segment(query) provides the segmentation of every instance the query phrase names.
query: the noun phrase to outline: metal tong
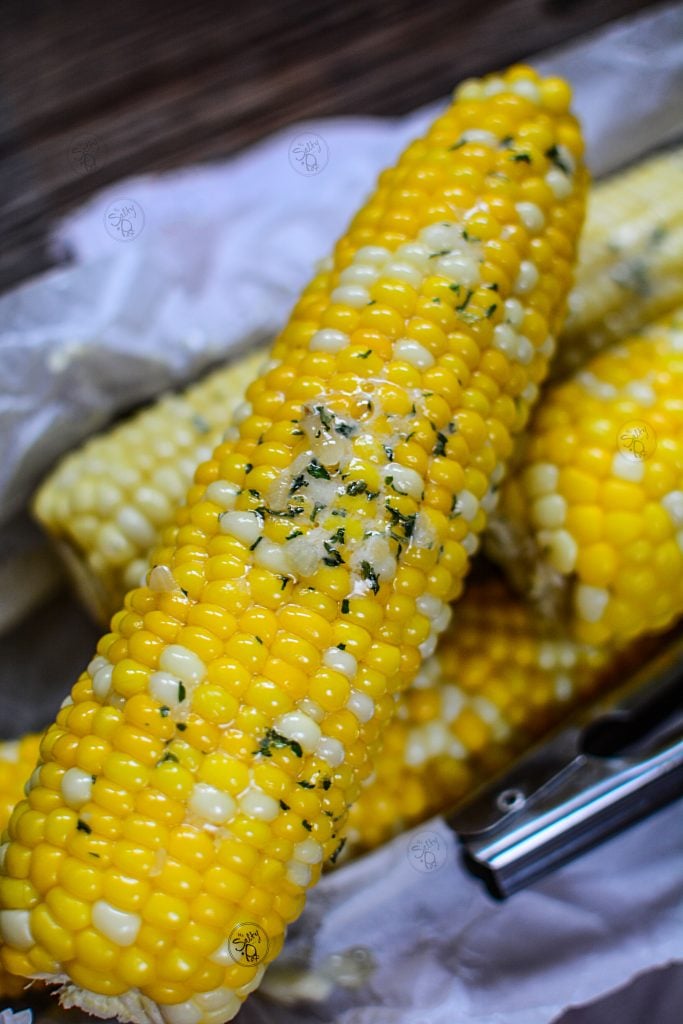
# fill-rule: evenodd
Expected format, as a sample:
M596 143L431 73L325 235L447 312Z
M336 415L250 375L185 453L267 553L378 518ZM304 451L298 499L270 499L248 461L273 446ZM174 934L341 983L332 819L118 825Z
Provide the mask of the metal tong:
M483 788L466 804L445 819L461 841L465 867L484 881L491 895L502 900L683 794L683 634L679 634L620 687L571 719L568 725L522 757L508 774Z

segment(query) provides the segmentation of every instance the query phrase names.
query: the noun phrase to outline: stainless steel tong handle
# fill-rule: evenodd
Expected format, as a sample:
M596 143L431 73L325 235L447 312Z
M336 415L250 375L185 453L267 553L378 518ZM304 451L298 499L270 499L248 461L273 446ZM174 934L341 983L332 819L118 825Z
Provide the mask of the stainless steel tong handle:
M483 879L492 895L502 899L523 888L622 829L683 794L683 636L679 635L660 654L635 673L626 683L571 720L568 726L524 756L505 777L487 786L468 803L446 819L462 843L464 862L470 871Z

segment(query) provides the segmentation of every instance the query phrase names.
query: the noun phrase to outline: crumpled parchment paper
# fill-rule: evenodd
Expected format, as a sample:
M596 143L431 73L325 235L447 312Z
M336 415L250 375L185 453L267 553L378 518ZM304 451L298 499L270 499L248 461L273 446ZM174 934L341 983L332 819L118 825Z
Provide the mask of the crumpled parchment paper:
M324 255L377 175L431 119L435 106L396 120L345 118L294 126L226 163L125 180L97 195L58 228L54 247L72 254L74 265L43 275L0 299L0 440L0 586L9 538L32 490L59 455L130 406L198 374L219 358L277 330L318 257ZM458 865L452 834L437 819L323 880L314 892L265 988L281 997L285 983L313 997L292 1009L262 992L250 998L239 1019L248 1024L551 1024L570 1007L585 1005L649 969L683 958L683 810L680 801L502 905L495 904ZM569 76L584 125L591 169L602 174L683 133L683 7L677 4L610 27L584 41L534 62L541 70ZM34 655L35 639L12 649L12 667L22 664L22 696L45 691L45 662ZM443 855L435 868L423 871L409 852L427 832L437 836ZM83 663L91 640L81 624L70 622L62 639L72 657L84 643ZM65 657L49 664L55 694L73 681L59 668ZM637 1024L627 993L619 1008L620 1024ZM0 656L0 683L10 679Z

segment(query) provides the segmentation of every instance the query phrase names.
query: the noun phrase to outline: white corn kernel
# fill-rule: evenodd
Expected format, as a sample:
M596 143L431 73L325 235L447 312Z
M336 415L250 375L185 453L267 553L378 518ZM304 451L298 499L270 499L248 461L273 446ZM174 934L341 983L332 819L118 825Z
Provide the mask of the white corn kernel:
M150 676L149 683L149 692L152 697L164 706L173 707L181 703L180 698L182 694L177 676L164 671L157 671Z
M221 533L232 536L248 545L253 544L262 534L263 527L261 519L256 512L246 511L228 511L220 515L219 520Z
M316 753L321 759L325 761L332 767L338 767L343 763L345 755L343 744L338 740L332 737L322 736L316 748Z
M539 232L545 227L545 217L541 209L537 204L530 202L517 202L516 209L523 224L530 232L534 234Z
M206 783L196 783L193 788L188 805L190 810L200 817L213 824L223 824L235 814L236 808L236 803L230 795Z
M141 917L137 914L123 911L102 900L97 900L92 907L92 923L102 934L118 946L126 947L135 944L142 922Z
M323 656L323 664L327 667L344 675L350 680L356 675L358 668L357 660L353 655L336 647L331 647L326 650Z
M281 715L274 723L275 730L287 739L298 743L304 752L311 753L316 749L321 737L321 731L317 723L307 715L300 711L293 711Z
M396 341L393 346L393 355L395 359L407 362L419 369L427 369L434 365L435 360L430 351L418 342L411 339L404 338Z
M374 715L375 707L374 703L368 695L358 690L352 690L346 705L347 709L362 723L366 723L370 721Z
M558 467L552 463L535 463L524 471L524 484L531 497L535 498L543 495L555 493L558 487L559 475Z
M584 584L577 584L575 591L575 604L577 612L582 619L590 623L595 623L601 619L609 600L609 594L606 589Z
M519 294L527 294L535 288L538 282L539 278L538 270L532 262L528 260L523 260L520 265L519 271L514 286L515 292Z
M614 477L636 483L642 482L645 474L645 465L644 461L631 458L618 450L612 458L611 471Z
M106 663L99 668L93 677L93 682L92 686L94 694L101 700L106 699L110 693L112 682L113 665Z
M315 332L310 341L309 348L312 351L323 351L333 353L338 352L348 346L350 339L348 335L343 332L329 328L324 328Z
M187 685L191 686L200 683L206 675L206 666L196 653L181 645L171 644L162 651L159 658L160 670L168 672Z
M567 506L566 499L560 494L548 494L537 498L533 503L531 511L531 517L535 526L546 529L556 529L563 526L566 518Z
M22 951L29 949L35 944L30 925L30 913L26 910L0 910L0 938L9 946Z
M661 505L666 510L675 526L683 526L683 490L675 490L669 492L661 498Z
M417 499L421 497L423 491L424 483L422 478L419 473L399 463L393 462L386 465L384 469L384 477L391 480L391 485L395 491L401 494L410 496Z
M248 790L240 799L239 803L242 813L257 820L266 821L273 821L280 813L280 806L278 802L259 789L253 788Z
M573 192L573 187L571 179L558 168L552 167L545 176L545 181L557 199L562 200L568 197Z
M309 838L299 843L294 846L293 855L294 859L303 863L311 865L321 862L323 855L323 851L321 846L315 839Z
M60 787L65 803L75 809L79 808L90 800L92 796L93 779L91 774L73 766L65 772L61 779Z
M370 295L366 288L360 285L351 284L349 285L343 285L334 289L331 293L330 298L331 302L349 306L358 309L368 305L370 301Z

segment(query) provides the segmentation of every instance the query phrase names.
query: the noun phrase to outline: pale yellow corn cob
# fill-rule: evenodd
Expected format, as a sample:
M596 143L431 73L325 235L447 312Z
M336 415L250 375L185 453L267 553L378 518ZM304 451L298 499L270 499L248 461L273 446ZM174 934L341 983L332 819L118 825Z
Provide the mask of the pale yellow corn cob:
M521 451L520 462L501 489L501 500L489 541L496 557L523 591L530 591L544 613L566 620L569 635L583 642L620 646L641 633L662 631L683 613L683 308L667 320L651 326L642 334L599 355L568 380L548 390Z
M625 338L683 303L683 147L657 155L594 186L589 195L586 222L580 243L575 285L570 297L567 316L552 371L555 377L566 375L607 345Z
M486 521L488 498L545 375L568 291L585 190L579 129L567 110L569 91L565 83L520 68L462 87L452 107L380 179L377 189L337 246L333 262L306 289L259 380L249 387L240 425L197 472L177 529L169 530L146 586L132 591L41 744L41 763L9 824L0 889L0 957L7 970L60 983L63 1004L146 1024L218 1024L231 1018L282 945L287 924L297 917L325 859L336 852L349 806L357 796L395 699L434 649Z
M161 528L172 520L175 507L184 498L197 465L207 458L221 439L234 411L238 408L248 384L255 378L264 356L257 351L215 371L180 394L168 395L109 431L87 441L82 448L66 456L41 487L34 501L33 514L57 542L58 549L87 607L99 619L107 622L129 589L140 584L149 566L148 556Z

